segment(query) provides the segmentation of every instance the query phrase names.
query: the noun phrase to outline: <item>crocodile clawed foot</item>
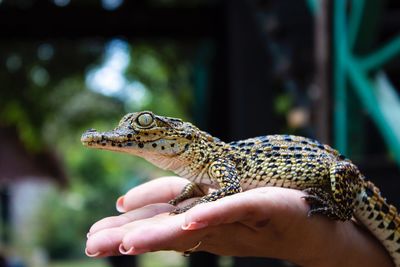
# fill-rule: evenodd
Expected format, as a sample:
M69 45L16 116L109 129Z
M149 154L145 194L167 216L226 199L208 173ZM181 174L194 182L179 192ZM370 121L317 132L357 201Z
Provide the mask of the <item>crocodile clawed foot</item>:
M301 197L310 205L310 209L308 212L308 217L310 217L314 215L323 215L336 220L341 219L337 212L336 207L330 195L324 191L320 189L314 188L310 188L303 191L309 195Z
M308 213L308 217L319 214L325 214L331 212L331 210L327 205L327 203L317 196L313 195L311 195L302 197L308 203L310 207L310 209Z

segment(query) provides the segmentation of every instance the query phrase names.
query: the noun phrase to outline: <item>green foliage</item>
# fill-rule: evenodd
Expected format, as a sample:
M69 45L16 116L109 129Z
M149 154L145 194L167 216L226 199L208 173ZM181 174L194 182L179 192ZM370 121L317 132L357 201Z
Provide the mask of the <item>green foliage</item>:
M15 101L10 101L6 103L3 107L1 116L4 124L9 125L13 125L17 128L20 135L20 139L25 141L25 144L28 150L37 151L42 147L42 143L40 137L39 139L39 134L38 129L32 126L29 116L28 111L20 104L22 103Z
M274 104L274 108L277 113L278 114L282 115L286 115L289 111L293 104L293 99L287 94L281 94L276 97Z
M192 87L190 79L191 77L191 65L187 59L193 56L188 52L186 52L176 45L161 45L149 46L141 44L133 46L131 50L131 63L128 67L126 74L128 78L137 80L144 84L147 88L151 88L151 101L146 108L150 109L157 113L161 113L170 116L182 117L185 118L192 105Z
M36 234L38 243L47 250L51 258L69 258L81 255L84 248L84 239L82 238L87 230L88 218L84 216L79 216L78 212L83 212L80 201L79 199L75 199L75 204L73 197L78 198L78 196L74 196L66 192L60 194L57 192L53 192L48 198L44 207L38 215L37 219L39 227Z

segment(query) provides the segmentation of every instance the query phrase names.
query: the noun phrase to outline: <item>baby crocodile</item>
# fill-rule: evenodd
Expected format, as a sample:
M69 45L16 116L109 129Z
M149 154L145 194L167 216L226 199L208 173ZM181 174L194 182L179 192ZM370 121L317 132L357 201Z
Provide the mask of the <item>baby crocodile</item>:
M206 188L216 188L210 193L204 195L193 203L181 208L176 208L172 213L181 213L200 203L208 202L252 188L264 186L276 186L304 190L308 195L304 198L310 205L309 215L322 214L336 220L349 220L353 217L363 224L380 240L392 257L397 267L400 267L400 217L395 207L387 203L376 186L365 178L351 161L329 146L312 139L290 135L274 135L264 136L226 143L199 129L190 123L174 118L159 116L147 111L126 114L113 131L101 132L91 129L83 134L81 140L85 146L127 153L142 157L160 168L170 170L191 181L176 198L168 202L175 205L184 200L204 192Z

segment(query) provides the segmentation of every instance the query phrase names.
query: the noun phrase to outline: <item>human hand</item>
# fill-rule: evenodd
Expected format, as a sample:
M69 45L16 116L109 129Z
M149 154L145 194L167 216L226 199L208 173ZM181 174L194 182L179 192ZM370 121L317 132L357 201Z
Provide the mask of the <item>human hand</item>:
M285 259L303 266L392 266L391 259L379 242L368 233L351 221L345 222L333 221L322 216L307 217L309 207L302 198L305 194L300 191L276 187L263 187L226 197L217 201L196 206L185 213L172 216L168 214L175 207L165 203L180 193L187 180L175 177L167 177L154 180L134 188L117 201L117 206L126 212L120 215L103 219L93 225L89 231L86 252L88 256L97 257L126 254L135 255L151 251L166 250L185 251L196 246L201 242L195 251L206 251L220 255L269 257Z

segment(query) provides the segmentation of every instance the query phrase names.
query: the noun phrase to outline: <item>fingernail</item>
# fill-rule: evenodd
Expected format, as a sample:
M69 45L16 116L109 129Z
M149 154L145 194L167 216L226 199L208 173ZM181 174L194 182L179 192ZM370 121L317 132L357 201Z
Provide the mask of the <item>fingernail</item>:
M88 239L91 235L91 233L89 231L86 236Z
M116 204L116 210L121 213L127 212L126 211L123 206L124 202L124 196L122 196L118 198Z
M91 258L96 257L98 257L101 253L102 252L90 253L87 248L85 248L85 254L89 257L93 257Z
M133 246L128 250L125 249L122 243L121 245L120 243L119 248L119 252L124 255L132 254L134 250L135 250Z
M124 246L122 245L124 244L120 244L119 247L119 252L124 255L135 255L142 254L148 252L150 251L147 249L136 249L132 246L129 250L126 250Z
M181 226L182 230L196 230L204 228L208 226L208 223L204 222L190 222L189 224L183 225Z

